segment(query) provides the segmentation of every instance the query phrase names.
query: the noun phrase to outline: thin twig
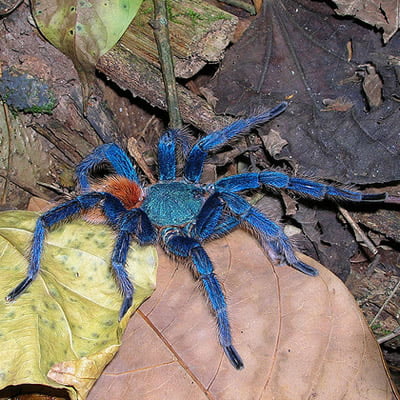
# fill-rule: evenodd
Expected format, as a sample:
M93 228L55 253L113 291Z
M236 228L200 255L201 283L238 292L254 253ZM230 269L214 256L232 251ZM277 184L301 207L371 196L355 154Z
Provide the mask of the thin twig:
M338 208L342 215L352 228L356 234L358 234L362 241L368 248L372 253L375 256L378 252L377 248L361 229L354 221L347 210L339 206Z
M368 265L367 270L367 276L371 276L376 267L379 263L381 259L381 255L380 254L376 254L374 258L370 264Z
M69 193L68 191L61 188L55 184L49 184L45 182L36 181L38 182L36 183L40 186L44 187L57 193L57 194L64 195L68 195Z
M151 184L153 184L157 182L157 180L148 166L138 148L137 141L135 138L132 137L128 139L128 150L130 154L134 159L137 164L142 170L146 176L149 180Z
M395 338L398 336L400 336L400 326L399 326L391 333L387 335L381 337L377 339L377 342L380 344L382 344Z
M179 106L174 69L173 61L169 37L168 21L166 4L166 0L153 0L154 6L154 19L151 23L157 45L166 94L166 99L170 121L169 122L169 128L176 129L183 127Z
M156 118L155 115L152 115L146 123L144 128L136 135L136 139L138 140L145 136L145 134L150 125L154 122L155 118Z
M8 144L7 153L7 159L6 174L3 187L3 193L0 199L0 204L3 205L6 203L10 178L9 179L10 174L11 154L11 139L13 136L12 131L13 131L10 119L8 107L5 102L2 102L4 115L5 116L5 120L7 127Z
M400 278L399 280L394 288L379 310L378 312L370 323L369 326L372 326L380 315L385 307L394 295L399 287L400 287Z

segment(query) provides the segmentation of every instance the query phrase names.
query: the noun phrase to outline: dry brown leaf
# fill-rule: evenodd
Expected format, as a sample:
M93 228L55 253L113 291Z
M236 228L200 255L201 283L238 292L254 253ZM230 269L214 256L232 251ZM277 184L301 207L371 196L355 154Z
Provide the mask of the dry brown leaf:
M397 31L399 26L399 0L332 0L338 7L334 10L338 15L349 16L353 16L362 21L383 31L383 40L386 44Z
M39 197L33 196L32 196L29 201L27 208L28 211L39 212L44 212L48 210L54 206L55 205L46 200Z
M362 85L363 91L367 99L369 107L378 107L383 103L382 91L383 87L383 83L381 78L377 72L375 67L371 64L367 64L363 65L360 65L361 70L358 73L363 79Z
M183 399L245 400L264 399L324 399L369 400L398 399L384 366L379 348L351 294L335 275L307 257L307 262L320 269L320 277L311 278L287 267L273 267L254 239L242 231L237 231L227 237L207 244L207 249L215 264L216 271L226 291L233 330L234 342L245 363L245 370L237 371L231 367L218 344L214 323L202 294L184 265L172 262L161 250L157 290L133 317L126 332L120 352L107 368L89 395L88 399L109 400L126 398L146 400Z

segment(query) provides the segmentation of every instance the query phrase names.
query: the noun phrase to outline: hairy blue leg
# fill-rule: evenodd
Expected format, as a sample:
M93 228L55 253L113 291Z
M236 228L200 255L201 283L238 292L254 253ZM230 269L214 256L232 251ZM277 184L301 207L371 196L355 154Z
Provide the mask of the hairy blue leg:
M130 244L133 236L136 236L138 242L142 245L153 243L156 239L156 234L146 214L141 209L134 209L126 212L121 218L120 225L120 229L118 233L116 242L112 254L111 261L116 280L123 296L123 302L120 311L119 318L121 319L132 305L134 290L133 286L126 271L125 266Z
M190 150L190 141L185 129L175 129L166 131L160 139L158 147L159 180L164 181L172 180L176 178L176 171L177 145L179 145L184 157L186 158Z
M63 204L57 206L41 215L37 221L33 236L29 263L27 273L25 279L6 296L6 301L12 301L18 296L30 285L37 275L40 268L41 257L42 255L46 230L48 228L55 224L75 215L81 211L90 209L98 205L103 200L112 196L106 193L92 192L78 197Z
M194 226L190 231L189 236L193 237L201 242L210 238L211 237L219 237L228 233L239 225L240 221L236 218L230 215L223 214L224 206L219 194L213 194L206 200L196 219Z
M173 254L183 257L191 257L195 268L199 275L206 293L210 301L211 306L216 317L218 324L219 339L224 351L231 363L237 369L243 368L243 363L238 353L232 344L231 330L227 312L227 308L225 298L220 284L214 272L212 263L207 254L201 245L197 240L186 236L182 236L178 228L165 228L161 234L166 246L167 250Z
M263 185L270 187L294 191L300 194L310 196L319 200L329 197L342 200L356 202L398 202L399 199L386 193L367 194L338 188L334 186L320 183L305 179L292 177L278 172L268 171L264 171L260 173L247 173L223 178L217 181L214 186L217 191L238 192L244 190L257 188Z
M211 236L214 237L220 237L230 232L240 225L240 221L235 217L229 215L224 217L221 221L216 227L214 231Z
M83 159L76 169L76 173L79 184L81 188L84 192L89 190L90 184L88 178L89 172L96 166L104 162L110 163L116 174L123 176L138 183L139 181L137 174L130 160L124 151L116 144L110 143L98 147L91 153Z
M278 225L271 221L263 214L239 196L235 194L226 192L221 192L220 195L230 209L236 216L239 219L245 222L255 229L259 235L263 245L267 244L271 251L273 252L274 258L282 259L294 268L308 275L314 276L318 274L318 271L312 267L304 263L297 258L289 239Z
M205 240L213 234L223 213L223 203L219 197L213 194L206 201L203 205L196 219L195 225L192 231L192 235L201 241Z
M188 156L185 168L184 174L187 179L192 182L199 182L202 172L204 162L208 154L208 152L221 146L237 135L248 132L254 126L265 123L280 114L287 108L287 102L282 102L277 106L259 115L253 116L249 118L239 120L224 128L218 131L213 132L198 141L192 148Z

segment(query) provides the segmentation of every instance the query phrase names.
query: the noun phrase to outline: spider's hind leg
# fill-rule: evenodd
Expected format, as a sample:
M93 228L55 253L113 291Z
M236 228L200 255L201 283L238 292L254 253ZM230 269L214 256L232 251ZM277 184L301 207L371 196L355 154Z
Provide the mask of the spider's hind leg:
M207 296L218 323L219 339L221 345L225 353L232 364L237 369L243 369L243 361L234 347L232 343L231 330L227 312L227 308L225 298L220 284L214 272L212 263L206 252L199 242L194 238L182 235L178 228L165 228L161 234L168 251L181 257L190 257L202 283Z
M239 196L233 193L223 192L218 194L225 202L229 209L234 213L237 218L246 223L258 233L260 241L272 258L281 262L284 262L307 275L314 276L318 275L318 271L314 268L300 261L295 254L294 249L289 239L283 231L278 225L271 221L263 214Z

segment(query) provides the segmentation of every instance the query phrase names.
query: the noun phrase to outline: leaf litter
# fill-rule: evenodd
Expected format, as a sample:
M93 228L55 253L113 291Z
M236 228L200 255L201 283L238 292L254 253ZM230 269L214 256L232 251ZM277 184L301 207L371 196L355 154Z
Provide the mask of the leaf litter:
M267 107L284 98L291 100L288 112L267 126L259 129L261 138L276 130L288 144L269 160L269 168L283 168L292 174L314 178L318 177L346 186L358 184L387 184L400 178L400 133L398 127L398 56L400 48L400 35L386 35L385 46L378 34L364 25L357 24L351 19L334 16L334 10L324 2L288 1L264 1L261 12L239 41L229 49L220 69L207 87L218 100L216 106L217 111L235 115L248 114L262 106ZM361 278L369 270L368 280L375 282L377 291L392 285L391 280L400 277L398 251L398 242L396 222L400 214L395 208L385 207L372 218L379 207L363 206L348 206L354 216L376 240L376 246L391 245L391 251L381 250L382 258L367 258L368 250L359 248L352 232L344 228L342 219L331 205L323 203L317 204L298 199L297 212L288 214L283 207L280 218L301 228L304 233L299 242L306 253L318 259L344 280L363 282ZM392 6L395 1L385 3L373 1L363 2L350 1L345 3L373 17L378 12L386 15L391 22L398 17ZM389 327L398 324L398 312L390 317L384 312ZM357 250L364 263L348 261L356 259ZM398 192L398 186L387 187L388 191ZM381 271L385 272L386 280L382 279ZM400 365L398 360L393 366Z
M136 397L143 400L182 399L210 399L219 400L240 398L244 400L300 398L393 399L396 395L382 362L378 346L353 298L337 277L309 258L305 260L320 270L320 277L309 278L289 267L274 267L268 260L255 239L241 229L224 238L214 241L206 246L226 292L233 328L234 341L244 360L245 368L241 371L234 370L224 356L217 341L214 320L187 267L170 259L163 251L159 252L160 266L156 292L139 310L130 321L121 350L107 367L87 398L101 400L110 398L109 387L123 399L134 389Z
M170 327L174 325L176 319L180 321L181 317L179 313L182 313L182 310L186 310L185 313L189 313L189 318L191 313L187 310L187 306L192 298L197 298L197 292L190 278L189 273L188 276L190 287L194 287L192 291L190 291L190 295L186 297L186 300L177 307L179 308L173 308L178 301L175 301L172 293L177 293L180 287L175 287L173 291L172 291L170 296L168 296L162 300L162 304L170 304L172 300L174 304L167 310L168 312L172 311L172 315L174 315L174 319L171 323L171 320L168 321L167 313L165 313L167 321L166 323L162 325L162 329L154 329L150 323L149 325L149 319L147 318L147 314L142 313L141 318L146 322L138 323L141 328L139 329L135 329L134 332L138 332L143 328L142 336L143 343L134 336L130 337L131 333L128 333L128 337L127 342L132 338L135 344L139 344L140 349L144 350L147 353L143 356L154 356L156 361L152 361L155 363L150 366L157 365L157 367L167 366L171 366L177 363L182 363L182 360L176 361L177 355L181 354L177 351L174 351L172 357L170 349L173 348L173 344L166 349L165 350L165 345L159 344L156 339L162 337L165 331L171 328ZM174 377L182 377L182 374L186 376L186 380L187 386L183 386L181 388L174 386L172 392L170 392L171 396L180 392L178 390L184 387L189 391L185 391L185 395L193 393L189 389L194 387L193 382L196 382L198 386L198 380L194 379L197 376L194 374L189 374L189 378L181 370L175 375L170 375L169 377L172 382ZM151 378L159 378L158 374L154 372L155 368L150 368L144 367L143 371L147 370L147 374L141 381L136 383L139 389L138 393L143 386L149 393L153 390L153 386L151 384ZM201 387L202 395L206 396L211 397L211 393L209 388L212 386L210 382L214 382L221 368L220 363L214 370L212 374L208 376L207 385L202 385ZM118 357L124 357L126 362L130 361L138 356L140 361L140 352L138 352L136 348L129 348L129 351L125 352L120 352ZM283 140L288 140L289 145L284 147L286 152L287 153L281 154L282 147L279 152L277 152L273 155L276 157L280 155L284 160L293 158L291 151L292 145L289 139L284 135L281 136L285 139ZM131 371L135 373L136 369L127 369L129 371L117 368L110 373L110 377L116 378L116 381L120 380L120 378L130 373ZM357 85L360 90L362 80L359 75L355 74L349 74L347 81L342 81L347 85ZM352 182L355 180L360 179L361 184L364 177L358 178L357 175L351 176L352 170L350 167L350 177L346 175L346 179L340 178L340 174L338 174L338 181L346 183ZM121 393L129 393L129 386L125 385L126 381L124 381L120 388L122 391L118 392L118 387L113 387L113 391L118 394L118 397L120 397ZM213 336L213 340L215 340L215 335L213 331L213 323L211 318L206 307L203 311L207 313L208 317L208 322L207 329L209 329ZM194 325L188 328L190 330L189 334L183 333L179 337L179 339L189 337L192 331L197 331L198 326L200 329L200 324L192 324ZM382 63L379 53L377 54L371 54L377 62L374 62L374 65L380 65L381 67L385 67L386 63ZM393 68L395 58L392 54L385 58L389 66L387 69ZM171 277L174 277L180 270L175 264L172 271L168 270L170 274L169 279L166 281L170 282ZM361 93L361 98L363 107L368 107L366 95ZM311 107L306 101L302 109L299 105L297 109L304 110L307 106L309 107L308 112L311 108L314 112L317 108ZM309 167L302 167L299 161L295 158L297 165L300 165L300 170L308 172L310 171ZM194 341L186 344L186 347L190 348L193 347L199 347L198 344ZM203 365L203 370L207 368L207 361L215 355L211 351L212 354L208 357ZM157 358L158 353L163 353L165 357L161 363ZM344 97L348 103L352 104L352 105L361 103L353 103L353 99L350 95L350 98ZM323 102L319 103L319 98L316 106L321 106L321 113L323 112L325 104ZM259 107L259 99L251 104L250 108L255 107ZM287 131L278 125L277 127L277 132L281 132L285 133ZM268 304L263 310L260 306L259 312L265 312L265 310L269 310L270 304ZM332 171L328 171L327 175L320 175L326 178L332 176ZM252 245L248 245L247 254L254 249ZM153 339L149 345L148 341L150 339L145 336L149 334ZM195 359L196 363L198 362L198 357L192 355L190 359ZM158 334L155 337L150 335L150 334L157 330ZM202 303L205 300L199 295L198 301ZM188 368L185 363L183 370L185 371L189 371L189 366ZM250 302L253 308L256 304L256 300ZM332 96L328 98L338 99L339 97ZM243 268L245 271L248 266L247 263ZM263 290L263 295L267 294L267 290ZM137 372L142 372L142 365ZM248 295L246 298L250 299L252 295ZM309 120L305 122L307 122L305 125L307 128ZM257 354L258 349L252 351ZM211 340L210 341L210 349L212 349ZM352 68L352 72L354 72L356 68ZM226 289L229 291L228 285L226 285ZM243 300L239 300L239 304L243 302ZM261 90L256 90L256 94ZM161 304L161 300L159 298L159 304ZM198 314L194 313L192 315L196 316ZM233 379L237 380L237 375ZM134 320L138 319L135 315ZM232 318L236 319L234 314ZM201 336L199 341L200 343L202 338ZM316 124L319 129L320 125ZM168 377L168 375L166 374L163 376ZM109 391L108 385L106 390ZM152 397L150 398L154 399L157 397ZM245 86L246 90L245 91L249 88ZM235 102L230 103L235 105ZM230 298L232 293L229 293ZM242 238L238 240L241 242ZM172 398L179 398L179 396ZM163 395L166 393L164 390ZM311 393L314 395L316 392ZM301 5L303 3L297 3ZM292 92L291 94L288 96L292 96ZM250 267L248 273L250 273ZM154 303L152 307L155 307ZM159 398L165 398L164 396ZM186 396L181 398L187 398ZM342 112L346 111L340 110ZM316 176L317 174L313 172ZM228 247L232 245L231 243ZM235 246L237 244L232 244ZM199 305L199 306L201 310L201 306ZM109 376L106 374L107 378ZM345 55L348 57L348 54ZM384 81L387 83L387 80ZM332 170L335 172L335 169ZM365 59L363 62L365 63ZM296 100L296 96L294 99ZM191 311L194 309L190 309ZM150 379L149 381L146 379ZM360 63L361 66L361 60ZM248 86L251 87L251 85ZM314 220L317 221L317 219ZM187 271L184 272L187 273ZM290 350L293 351L293 349Z
M9 290L17 284L25 272L27 264L26 252L29 247L37 217L36 213L21 211L0 212L0 276L3 304L0 310L0 390L14 386L14 395L19 394L18 385L36 385L42 394L53 390L60 394L67 392L70 399L84 399L94 382L119 348L121 336L128 320L128 316L118 323L118 315L122 300L109 267L113 240L111 231L107 227L90 225L82 221L72 221L53 230L47 235L41 272L30 288L13 303L4 304L4 299ZM155 289L156 255L152 246L142 247L138 246L130 254L127 268L136 288L134 305L135 309Z

